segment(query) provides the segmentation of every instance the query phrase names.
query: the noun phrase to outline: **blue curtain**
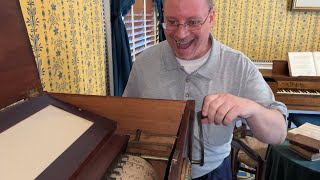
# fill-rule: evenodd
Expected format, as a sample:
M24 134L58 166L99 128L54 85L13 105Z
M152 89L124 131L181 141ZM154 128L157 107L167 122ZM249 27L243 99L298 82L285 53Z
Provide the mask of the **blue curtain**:
M164 19L163 14L163 5L162 0L156 0L157 10L158 14L157 18L159 23L158 25L159 35L159 40L160 42L166 40L166 38L164 34L164 31L162 25Z
M128 36L122 17L126 15L131 8L135 1L133 0L111 0L111 19L112 41L113 74L114 86L114 96L121 96L127 83L131 68L132 68L132 62L129 41Z

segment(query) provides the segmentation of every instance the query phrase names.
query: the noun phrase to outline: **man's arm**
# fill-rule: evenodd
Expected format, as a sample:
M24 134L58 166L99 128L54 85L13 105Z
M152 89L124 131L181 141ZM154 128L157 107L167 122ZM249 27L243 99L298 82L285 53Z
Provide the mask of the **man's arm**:
M272 109L268 109L251 100L243 98L229 94L213 94L205 97L202 110L202 114L204 118L202 119L202 123L211 123L227 125L231 123L236 117L238 117L246 119L252 131L256 138L263 142L271 144L279 144L283 142L286 136L286 125L284 117L278 110Z
M261 114L261 117L251 116L253 117L247 118L247 121L252 131L256 138L263 142L270 144L281 144L285 139L287 135L287 133L286 122L284 117L278 110L274 109L268 109L264 107L259 105L261 109L261 110L258 111L261 113L256 113L256 115L260 116Z

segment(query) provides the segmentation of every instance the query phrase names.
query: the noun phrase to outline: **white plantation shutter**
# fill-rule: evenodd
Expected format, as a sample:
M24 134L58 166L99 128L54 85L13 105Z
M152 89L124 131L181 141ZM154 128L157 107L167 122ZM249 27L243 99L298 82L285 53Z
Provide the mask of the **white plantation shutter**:
M131 11L127 13L127 14L124 18L124 22L126 27L129 39L131 53L133 61L135 60L137 55L147 48L159 42L158 41L157 24L157 20L155 10L155 6L152 0L136 0L134 5L132 6Z

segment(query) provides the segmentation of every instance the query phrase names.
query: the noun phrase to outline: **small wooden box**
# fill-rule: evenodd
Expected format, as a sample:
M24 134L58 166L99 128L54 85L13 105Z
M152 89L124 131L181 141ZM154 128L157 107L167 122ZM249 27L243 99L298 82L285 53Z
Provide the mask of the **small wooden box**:
M91 127L39 175L37 179L102 179L120 154L127 153L139 155L146 158L152 164L156 171L159 179L185 179L186 167L190 167L192 142L191 138L194 116L194 101L158 100L154 99L128 98L105 96L78 95L43 92L28 36L18 2L6 0L0 7L0 19L2 23L0 34L0 81L3 85L0 89L0 134L10 128L49 105L53 105L63 110L84 118L95 123Z

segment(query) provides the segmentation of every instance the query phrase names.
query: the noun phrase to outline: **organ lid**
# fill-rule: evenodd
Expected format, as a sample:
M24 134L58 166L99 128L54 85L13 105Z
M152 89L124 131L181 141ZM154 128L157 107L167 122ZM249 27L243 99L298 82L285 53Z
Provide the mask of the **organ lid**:
M36 66L35 60L29 40L27 30L23 18L20 6L18 1L2 1L0 8L0 19L1 23L0 38L0 81L2 85L0 89L0 109L1 109L23 99L33 96L42 91L42 88L38 73Z

